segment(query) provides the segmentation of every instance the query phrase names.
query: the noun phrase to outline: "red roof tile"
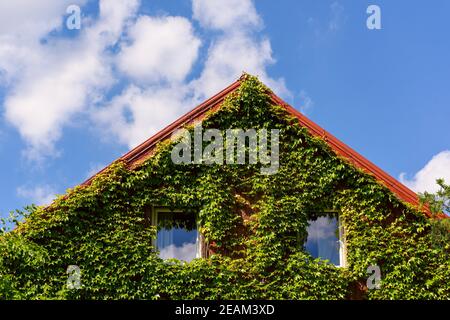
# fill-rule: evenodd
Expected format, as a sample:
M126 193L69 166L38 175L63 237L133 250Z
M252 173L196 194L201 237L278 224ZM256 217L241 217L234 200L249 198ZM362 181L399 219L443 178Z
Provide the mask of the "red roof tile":
M354 165L372 175L394 193L400 199L417 207L419 204L418 195L413 191L401 183L371 162L328 132L302 114L273 93L269 93L271 98L275 104L282 106L291 114L299 120L301 126L305 127L313 136L322 137L334 151L336 154L345 158ZM148 158L157 143L170 137L173 132L186 124L190 123L201 118L207 111L219 106L226 96L238 88L241 80L238 80L220 92L196 107L191 111L157 133L118 159L125 162L129 167L134 168ZM83 183L83 185L89 184L96 175L106 170L107 167ZM422 209L426 215L431 217L431 213L426 206Z

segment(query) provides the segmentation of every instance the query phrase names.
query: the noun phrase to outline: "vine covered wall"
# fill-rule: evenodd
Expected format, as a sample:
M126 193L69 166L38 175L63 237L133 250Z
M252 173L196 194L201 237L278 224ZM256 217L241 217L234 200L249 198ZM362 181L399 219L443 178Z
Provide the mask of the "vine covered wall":
M33 209L16 229L0 236L0 298L9 299L353 299L450 299L450 244L436 246L431 239L431 220L415 208L403 202L370 175L356 168L344 159L337 156L323 140L312 136L281 106L273 105L266 87L253 77L247 75L238 89L229 95L218 110L212 111L203 119L202 127L224 130L231 128L280 129L280 167L275 175L262 175L259 164L229 165L173 164L171 152L175 142L167 140L160 143L153 155L132 171L123 162L117 161L86 186L74 188L56 200L50 207ZM157 230L148 224L144 212L149 206L163 206L197 213L201 232L214 253L206 259L196 259L189 263L161 260L151 246ZM347 268L340 268L310 256L298 242L298 234L305 235L309 220L319 212L330 209L337 211L345 227L347 255ZM365 287L367 267L375 264L381 267L382 281L380 289L369 290ZM78 265L81 271L81 289L67 289L67 271L68 265Z

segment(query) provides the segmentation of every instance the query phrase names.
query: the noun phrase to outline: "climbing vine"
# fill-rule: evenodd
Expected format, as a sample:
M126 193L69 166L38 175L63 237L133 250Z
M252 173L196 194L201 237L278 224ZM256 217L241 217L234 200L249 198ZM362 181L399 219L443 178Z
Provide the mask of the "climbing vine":
M0 235L0 298L7 299L352 299L450 299L450 266L448 249L433 245L431 234L432 221L416 209L400 200L372 176L356 168L344 159L336 155L324 141L311 135L283 108L272 103L267 88L254 77L246 76L238 89L229 95L218 110L209 112L202 122L203 129L214 128L224 131L229 128L280 129L280 167L275 175L262 175L259 164L233 165L175 165L171 159L171 151L175 142L167 140L160 143L153 155L133 171L119 161L97 176L90 185L73 188L47 208L33 208L14 230ZM148 224L144 212L150 206L161 206L197 212L201 231L214 254L207 258L186 263L160 260L152 247L152 241L156 236L156 229ZM345 227L348 267L340 268L310 256L298 242L298 235L305 235L309 220L319 212L331 209L338 212ZM382 273L381 289L369 290L365 287L368 265L379 265ZM67 289L67 270L69 265L78 265L81 271L81 288Z

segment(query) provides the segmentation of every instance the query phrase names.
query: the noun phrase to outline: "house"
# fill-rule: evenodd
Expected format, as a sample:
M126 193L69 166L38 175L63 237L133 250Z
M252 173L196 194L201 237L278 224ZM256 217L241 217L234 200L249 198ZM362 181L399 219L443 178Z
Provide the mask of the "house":
M21 255L3 261L5 277L10 276L9 289L26 298L44 295L68 298L209 299L332 299L450 298L450 284L442 279L449 279L450 265L447 251L434 247L430 230L433 217L427 207L421 207L415 193L283 101L254 77L244 74L240 79L177 120L47 207L32 212L10 237L24 248ZM68 266L75 266L80 270L80 287L65 289ZM374 278L370 270L381 272Z

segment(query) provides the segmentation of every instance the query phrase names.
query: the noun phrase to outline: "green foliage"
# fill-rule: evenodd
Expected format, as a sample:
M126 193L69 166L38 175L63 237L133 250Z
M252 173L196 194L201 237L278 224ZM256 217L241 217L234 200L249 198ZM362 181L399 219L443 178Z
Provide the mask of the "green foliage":
M440 189L435 193L424 192L423 194L419 194L421 205L428 205L431 211L435 217L440 214L445 214L450 215L450 185L447 185L443 179L437 179L436 181ZM433 219L431 233L432 240L434 247L442 249L448 253L450 253L450 219Z
M136 170L129 170L122 162L116 162L86 187L77 187L55 201L51 207L34 209L15 230L0 236L0 297L6 299L341 299L350 298L389 299L393 298L450 299L450 266L448 253L433 246L432 222L416 209L400 201L384 186L334 153L324 141L313 137L281 107L272 105L265 87L255 78L247 76L238 90L227 98L220 109L209 113L203 121L203 127L224 130L231 128L280 129L280 168L276 175L261 175L259 165L175 165L169 156L174 142L161 142L151 157ZM202 233L216 254L188 263L160 260L151 246L157 230L149 226L144 213L149 206L163 206L198 213ZM339 268L309 256L298 242L298 238L306 235L307 221L326 208L339 212L346 230L348 268ZM378 290L360 290L356 284L365 283L367 266L378 264L382 271L382 287ZM81 268L81 289L67 289L67 268L71 264Z
M437 179L436 182L440 188L435 194L426 192L420 194L420 199L422 204L428 204L430 209L433 214L445 213L450 215L450 185L445 184L444 179Z

